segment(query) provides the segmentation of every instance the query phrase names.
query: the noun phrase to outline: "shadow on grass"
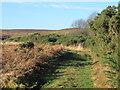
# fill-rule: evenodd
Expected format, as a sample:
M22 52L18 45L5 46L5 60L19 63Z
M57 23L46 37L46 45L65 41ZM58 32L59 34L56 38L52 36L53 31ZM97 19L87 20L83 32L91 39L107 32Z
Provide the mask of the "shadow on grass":
M37 89L42 87L44 84L49 83L49 81L59 78L61 75L62 77L62 73L64 72L60 72L56 71L57 69L64 68L67 66L82 66L91 65L90 59L89 61L85 56L82 56L74 52L66 50L67 51L63 51L59 53L59 57L54 58L54 59L53 61L51 57L51 63L50 61L49 65L42 65L42 66L38 64L40 68L45 68L42 70L35 69L30 73L28 73L23 76L18 78L19 83L23 83L25 86L34 88L34 89L38 88ZM77 63L71 63L69 62L74 62L74 61ZM77 62L77 61L82 61L78 63Z

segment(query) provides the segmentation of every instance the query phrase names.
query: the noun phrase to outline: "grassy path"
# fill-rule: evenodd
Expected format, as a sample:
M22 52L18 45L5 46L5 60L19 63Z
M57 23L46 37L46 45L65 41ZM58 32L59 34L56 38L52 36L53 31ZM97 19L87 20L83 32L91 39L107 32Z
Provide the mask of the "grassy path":
M79 54L75 53L77 52L69 51L68 50L66 51L61 52L61 56L53 66L52 65L48 72L45 73L47 74L43 76L43 80L47 81L46 82L42 87L43 88L91 88L93 87L93 83L91 79L91 75L92 63L91 65L92 60L90 56L84 52L79 52Z
M104 71L108 71L110 69L106 66L102 66L104 65L102 62L102 58L98 57L95 53L96 52L93 52L89 49L83 49L83 51L86 51L84 52L89 53L89 56L90 54L93 59L92 60L93 63L92 67L92 71L93 75L92 73L92 78L94 82L93 83L93 87L96 88L114 88L110 85L111 84L107 82L109 79L107 75L107 73L106 75Z

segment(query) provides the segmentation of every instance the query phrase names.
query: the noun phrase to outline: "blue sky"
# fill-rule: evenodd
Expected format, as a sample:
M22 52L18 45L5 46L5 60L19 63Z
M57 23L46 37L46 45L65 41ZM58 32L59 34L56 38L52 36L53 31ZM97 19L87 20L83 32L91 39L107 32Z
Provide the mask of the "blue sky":
M52 29L50 30L55 29L55 30L57 29L70 28L73 21L81 18L86 20L92 12L97 11L97 12L101 12L101 10L106 8L107 6L111 5L111 6L115 5L116 7L117 3L118 2L65 2L29 2L3 2L2 5L2 26L0 26L0 28L7 29Z

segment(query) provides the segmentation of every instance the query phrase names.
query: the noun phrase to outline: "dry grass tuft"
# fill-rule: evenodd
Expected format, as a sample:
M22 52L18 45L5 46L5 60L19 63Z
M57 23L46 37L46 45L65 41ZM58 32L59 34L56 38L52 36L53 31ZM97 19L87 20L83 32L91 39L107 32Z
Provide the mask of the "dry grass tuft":
M63 47L59 45L52 46L48 45L39 45L35 44L35 47L33 49L21 48L17 45L14 44L10 45L7 44L2 46L2 63L3 67L2 68L2 72L1 77L2 75L2 81L3 87L7 87L7 86L10 82L10 77L15 77L17 78L33 71L35 69L39 70L43 70L46 68L38 66L38 63L42 65L47 65L45 66L49 65L51 58L56 57L60 54L57 53L59 52L64 49L63 48ZM38 48L41 48L41 51L38 50Z

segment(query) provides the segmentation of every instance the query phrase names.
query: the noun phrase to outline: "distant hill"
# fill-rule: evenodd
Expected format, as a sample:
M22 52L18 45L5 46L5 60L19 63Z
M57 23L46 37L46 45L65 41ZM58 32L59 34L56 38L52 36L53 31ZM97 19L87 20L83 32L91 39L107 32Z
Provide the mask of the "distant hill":
M30 33L36 33L36 32L41 34L44 35L55 33L61 35L65 35L69 36L74 35L83 35L81 36L91 35L91 32L90 31L86 29L74 28L64 28L66 29L54 30L40 29L1 29L3 35L10 35L12 37L18 36L22 36L26 35Z
M37 32L41 32L45 31L43 32L50 31L50 32L53 31L59 31L63 30L61 31L66 30L64 31L69 30L75 30L73 29L77 30L75 29L80 30L80 28L64 28L66 29L54 30L42 29L0 29L1 30L4 32L22 32L26 33Z

